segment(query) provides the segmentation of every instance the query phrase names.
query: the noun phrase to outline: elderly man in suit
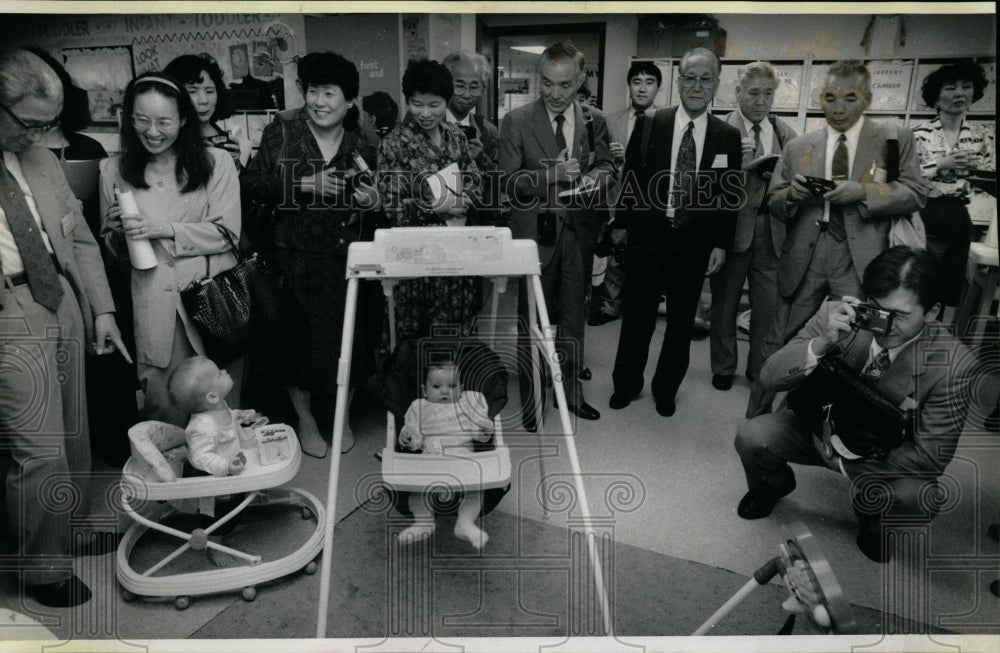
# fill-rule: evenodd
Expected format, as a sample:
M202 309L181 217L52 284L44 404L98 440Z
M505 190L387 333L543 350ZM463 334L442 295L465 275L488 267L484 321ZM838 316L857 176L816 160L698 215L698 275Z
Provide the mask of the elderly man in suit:
M641 391L662 288L667 300L667 324L651 387L657 412L665 417L675 414L675 396L688 367L691 333L705 274L718 273L732 245L735 213L742 197L741 150L738 129L707 113L719 81L720 63L713 51L697 47L682 56L678 81L681 106L655 112L647 152L640 152L641 139L630 139L616 214L625 213L629 242L626 252L626 277L623 293L623 320L613 373L614 390L609 403L614 410L626 407Z
M511 202L511 228L515 238L533 238L538 243L544 296L551 321L559 330L557 341L567 399L571 412L584 419L599 420L599 412L584 401L578 377L580 367L579 346L584 330L584 272L580 241L586 237L577 231L593 221L594 207L606 190L613 171L606 124L601 116L592 113L593 149L583 111L575 99L577 90L585 79L583 55L572 44L558 43L547 48L540 57L538 65L541 95L537 101L511 111L505 118L500 128L500 168L505 176L506 193ZM530 375L522 371L520 384L525 428L532 430L538 425L533 403ZM527 287L522 283L519 290L519 313L527 327ZM593 186L597 192L580 194L570 202L557 196L564 191Z
M91 591L72 572L68 554L71 550L69 521L54 497L46 497L59 482L72 482L78 490L79 504L74 509L85 514L89 506L88 477L91 470L90 447L82 373L83 355L86 347L101 355L117 349L128 359L114 316L115 310L98 247L54 155L36 144L45 132L56 126L64 95L57 75L38 56L22 50L0 50L0 245L0 466L5 472L5 503L7 523L17 541L19 561L30 559L22 571L29 595L44 605L64 607L88 601Z
M867 265L887 246L892 217L910 215L924 206L926 191L912 134L893 125L876 124L862 115L871 102L870 73L861 61L847 60L831 64L820 92L820 102L828 124L793 140L784 149L771 182L768 199L772 216L786 225L787 232L778 266L778 300L773 325L764 342L764 359L778 349L799 330L827 297L858 296L861 291L861 279ZM772 395L755 382L748 405L747 418L771 411ZM810 178L824 180L831 189L811 188Z
M825 466L851 479L853 505L859 521L858 546L869 558L883 563L890 555L882 546L881 530L884 517L928 520L934 516L934 502L921 499L936 493L937 480L952 458L961 433L971 395L968 389L977 359L936 320L941 307L933 257L925 251L898 245L879 254L865 269L863 288L871 304L894 315L890 331L878 335L855 325L858 300L852 297L824 303L796 336L765 363L758 380L771 391L795 390L805 385L822 358L836 355L852 373L858 375L872 391L899 407L915 411L914 433L884 456L859 457L836 434L837 404L826 413L824 389L812 401L793 401L796 395L789 394L789 407L748 420L740 426L734 443L746 473L749 490L738 505L738 514L746 520L767 517L780 498L792 492L797 484L789 463ZM834 425L824 421L824 415L834 415ZM862 410L856 401L847 410Z
M459 125L465 132L469 140L470 152L480 171L490 171L498 169L499 160L498 129L494 124L477 113L475 108L487 87L489 76L489 64L485 57L478 53L461 50L448 55L440 62L451 71L454 88L454 93L446 109L446 118L448 122Z
M652 61L639 61L632 64L626 74L630 99L630 105L625 109L606 115L611 141L609 146L616 168L620 171L624 165L626 149L638 123L639 129L636 138L648 140L653 113L662 107L654 103L662 81L662 72ZM604 283L594 291L588 323L593 326L599 326L618 318L621 312L621 288L624 278L624 268L619 256L610 255ZM613 222L609 240L615 245L623 247L627 240L627 231ZM612 206L614 205L618 189L617 185L611 189Z
M724 391L731 388L738 361L736 323L744 282L749 279L749 298L752 311L750 326L750 346L746 369L746 377L752 382L763 363L762 352L764 338L770 328L777 294L777 263L785 232L783 223L771 218L764 199L773 167L747 169L747 165L766 157L780 155L782 148L796 136L794 129L770 113L778 80L773 66L769 62L758 61L740 67L735 94L740 108L727 115L726 121L738 129L741 136L746 198L737 215L734 245L722 270L710 279L712 294L710 349L713 387Z

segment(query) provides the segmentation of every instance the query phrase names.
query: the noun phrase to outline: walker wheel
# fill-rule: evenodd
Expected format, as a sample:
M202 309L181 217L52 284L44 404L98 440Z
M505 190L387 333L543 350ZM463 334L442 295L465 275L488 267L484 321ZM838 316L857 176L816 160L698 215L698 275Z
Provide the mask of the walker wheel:
M254 601L257 593L256 588L252 586L248 586L243 588L242 593L242 597L245 601L250 602Z
M317 569L317 565L315 561L311 561L305 566L304 571L305 573L310 575L315 574Z
M180 610L184 610L188 608L191 604L191 600L189 596L178 596L175 600L175 605L176 609Z
M136 599L136 595L130 591L122 587L121 596L123 601L127 602L131 602Z
M303 506L301 509L301 516L303 520L308 520L313 518L313 512L308 506Z

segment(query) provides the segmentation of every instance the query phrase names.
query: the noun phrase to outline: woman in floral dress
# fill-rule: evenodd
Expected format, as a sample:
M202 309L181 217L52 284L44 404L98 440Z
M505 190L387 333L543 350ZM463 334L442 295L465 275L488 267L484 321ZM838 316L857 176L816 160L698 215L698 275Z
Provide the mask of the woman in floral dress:
M407 104L407 113L402 123L384 137L378 151L379 190L386 215L392 227L442 226L464 224L466 213L481 196L479 172L470 152L467 139L461 129L445 120L446 109L453 92L453 82L449 70L437 61L410 61L402 80L402 88ZM470 335L481 303L481 293L478 279L470 277L430 277L401 281L396 287L394 295L397 341L430 336L438 326L457 327L457 335ZM452 189L448 199L437 202L425 177L449 166L455 162L462 173L463 188ZM387 323L383 333L383 351L389 348ZM445 182L457 185L450 176Z

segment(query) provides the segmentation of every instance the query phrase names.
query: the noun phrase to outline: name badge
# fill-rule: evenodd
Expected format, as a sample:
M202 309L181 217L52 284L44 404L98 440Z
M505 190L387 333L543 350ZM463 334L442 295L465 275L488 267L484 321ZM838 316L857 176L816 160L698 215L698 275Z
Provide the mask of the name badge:
M874 181L877 183L886 183L887 179L887 172L885 168L875 166L872 176Z
M717 154L714 159L711 165L712 168L723 168L727 167L728 163L727 156L726 154Z
M73 213L72 212L65 215L61 218L61 222L62 232L64 237L69 237L76 225L76 221Z

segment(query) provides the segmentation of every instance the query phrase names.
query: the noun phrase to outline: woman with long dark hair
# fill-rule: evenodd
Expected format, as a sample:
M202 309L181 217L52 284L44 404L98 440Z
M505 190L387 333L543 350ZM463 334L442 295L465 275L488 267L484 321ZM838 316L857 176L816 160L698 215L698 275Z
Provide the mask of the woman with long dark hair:
M150 241L157 263L149 270L132 269L131 284L139 381L145 395L143 417L185 426L189 417L170 404L166 381L179 363L193 355L205 355L201 339L180 301L179 291L207 273L213 275L236 265L237 259L219 225L233 234L238 242L241 225L239 182L232 158L223 150L207 147L202 137L200 121L187 91L179 82L161 73L144 73L126 87L121 128L121 152L101 162L101 191L102 233L109 251L122 258L128 257L127 239ZM239 407L243 358L225 366L235 384L226 401ZM138 215L123 215L115 190L131 191L139 210Z
M246 199L278 206L274 237L274 258L289 280L301 313L290 317L290 332L278 341L273 363L286 388L298 417L297 432L303 452L316 457L324 457L328 449L311 410L311 404L331 406L336 390L346 289L346 262L349 243L362 238L364 224L379 202L376 189L362 181L346 181L359 169L374 165L378 138L360 129L358 104L359 74L354 63L333 52L311 53L299 62L299 84L305 104L290 120L279 117L264 129L259 149L241 178ZM370 331L363 295L356 322L352 368L352 388L374 370ZM353 447L354 438L345 416L342 452Z

